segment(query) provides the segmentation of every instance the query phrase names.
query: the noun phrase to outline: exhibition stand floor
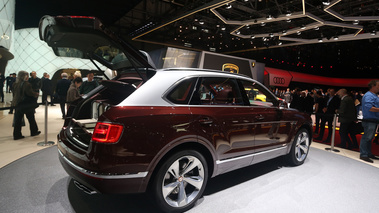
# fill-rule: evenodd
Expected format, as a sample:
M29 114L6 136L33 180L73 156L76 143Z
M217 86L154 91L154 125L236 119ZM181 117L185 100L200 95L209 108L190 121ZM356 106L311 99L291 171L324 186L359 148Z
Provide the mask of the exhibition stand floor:
M275 212L378 212L379 186L379 169L375 167L353 159L315 148L311 148L308 158L304 164L298 167L289 167L279 158L225 174L209 180L203 196L194 208L187 212L230 213ZM57 155L57 147L53 146L26 156L0 169L0 189L2 193L0 200L0 213L17 212L87 212L113 212L158 212L150 203L148 196L144 194L132 195L103 195L99 194L89 195L77 189L60 164Z

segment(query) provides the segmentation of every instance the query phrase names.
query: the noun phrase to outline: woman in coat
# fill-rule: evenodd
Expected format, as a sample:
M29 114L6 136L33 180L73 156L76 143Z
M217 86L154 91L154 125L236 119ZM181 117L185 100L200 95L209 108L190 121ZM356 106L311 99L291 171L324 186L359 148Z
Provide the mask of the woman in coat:
M24 138L21 131L22 125L22 120L25 114L29 123L31 136L35 136L41 133L38 129L34 114L35 114L35 110L38 106L37 101L36 103L36 98L38 98L38 93L33 91L32 86L28 81L29 77L29 73L25 71L19 71L16 81L12 86L13 96L12 107L15 107L13 136L14 140L16 140Z

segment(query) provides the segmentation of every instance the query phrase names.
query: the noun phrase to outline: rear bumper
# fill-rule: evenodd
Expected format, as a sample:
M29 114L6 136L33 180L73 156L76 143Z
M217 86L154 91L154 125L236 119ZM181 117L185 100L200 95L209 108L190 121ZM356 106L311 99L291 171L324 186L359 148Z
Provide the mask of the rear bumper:
M148 172L142 172L135 174L100 174L85 169L75 164L71 161L58 149L59 159L63 167L68 174L75 180L86 187L90 190L99 193L109 194L130 193L140 193L141 186L145 178L148 174Z
M108 194L133 193L139 193L143 192L146 188L146 178L149 172L125 173L121 174L109 173L100 173L86 169L70 160L69 156L74 157L84 158L85 154L83 155L76 153L74 156L75 151L71 150L62 140L61 135L58 135L58 147L59 159L63 167L68 174L75 180L84 186L89 190L93 192Z

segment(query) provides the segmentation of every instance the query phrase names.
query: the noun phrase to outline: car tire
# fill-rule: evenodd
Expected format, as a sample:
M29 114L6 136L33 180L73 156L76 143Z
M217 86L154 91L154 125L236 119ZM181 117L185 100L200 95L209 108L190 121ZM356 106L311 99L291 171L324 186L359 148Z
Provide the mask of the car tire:
M287 157L287 161L293 166L297 166L303 164L308 154L310 146L311 141L309 131L303 128L297 132L297 133L293 141L290 152L289 153L286 157Z
M196 151L192 150L185 150L174 154L166 160L160 167L155 176L152 187L155 200L157 205L165 212L183 212L193 207L198 199L201 197L206 185L208 177L208 170L207 163L203 155Z

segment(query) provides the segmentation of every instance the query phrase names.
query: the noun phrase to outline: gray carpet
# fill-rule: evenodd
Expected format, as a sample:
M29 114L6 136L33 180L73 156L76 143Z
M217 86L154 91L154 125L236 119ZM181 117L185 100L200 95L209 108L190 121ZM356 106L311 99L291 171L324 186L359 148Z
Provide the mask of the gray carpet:
M369 212L379 213L379 169L363 163L318 149L312 148L305 164L298 167L287 167L280 158L222 175L210 180L202 198L193 209L187 212L227 213L278 212ZM27 156L12 163L0 170L0 213L45 212L51 213L70 212L86 213L115 212L158 212L150 204L148 196L143 194L133 195L87 195L76 188L61 166L58 160L57 147L53 146Z

